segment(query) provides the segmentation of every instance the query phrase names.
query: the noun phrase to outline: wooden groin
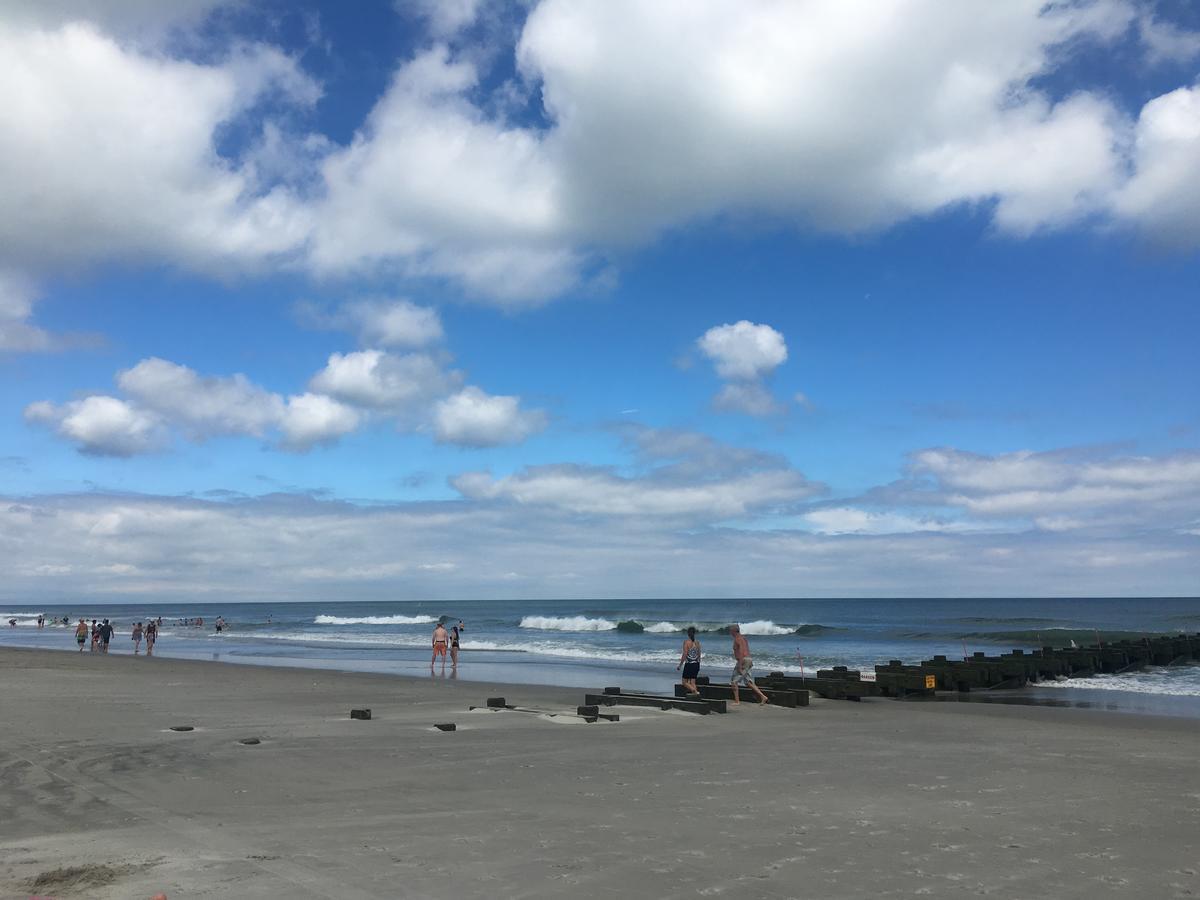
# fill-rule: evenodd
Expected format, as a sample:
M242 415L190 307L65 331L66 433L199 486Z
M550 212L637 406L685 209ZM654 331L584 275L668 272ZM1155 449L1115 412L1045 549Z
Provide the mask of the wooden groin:
M811 694L825 699L854 701L874 697L901 699L933 698L938 692L966 693L972 691L1017 689L1046 680L1132 672L1151 666L1168 666L1200 661L1200 633L1127 638L1106 643L1055 648L1048 646L1030 651L1018 649L992 655L980 651L961 659L938 655L911 665L895 659L884 665L876 665L874 679L863 678L861 672L841 666L818 670L814 676L775 671L754 680L772 705L788 708L807 708ZM626 705L680 710L702 714L726 712L726 703L734 697L730 686L700 675L695 681L700 693L690 695L681 684L674 685L674 696L624 690L607 686L602 694L587 694L586 705ZM751 702L758 699L748 687L740 690Z

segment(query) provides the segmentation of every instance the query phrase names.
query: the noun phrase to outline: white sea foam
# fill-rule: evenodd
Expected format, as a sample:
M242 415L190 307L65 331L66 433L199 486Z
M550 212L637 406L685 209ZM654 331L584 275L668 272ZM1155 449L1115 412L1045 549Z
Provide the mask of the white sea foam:
M651 625L645 626L645 632L658 634L665 633L675 633L683 630L676 624L666 621L661 621Z
M1099 675L1085 678L1070 678L1058 681L1043 681L1038 686L1091 690L1117 691L1168 696L1200 696L1200 665L1172 668L1155 667L1145 671L1122 674Z
M519 627L529 629L582 632L616 630L617 622L601 618L591 618L583 616L564 617L542 616L526 616L519 622Z
M752 622L742 623L738 623L741 633L748 635L768 636L777 635L784 635L794 633L796 627L788 627L780 626L769 620L757 620Z
M341 617L321 614L315 617L314 624L325 625L405 625L432 624L436 622L438 618L427 615L409 616L400 615L384 616L349 617Z

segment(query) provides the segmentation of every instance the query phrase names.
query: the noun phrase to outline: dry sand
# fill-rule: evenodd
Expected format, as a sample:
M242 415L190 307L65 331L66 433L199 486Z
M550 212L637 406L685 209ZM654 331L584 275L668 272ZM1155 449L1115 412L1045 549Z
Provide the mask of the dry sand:
M106 898L193 897L775 897L834 898L938 896L1166 898L1200 896L1200 722L1074 710L948 703L820 702L803 711L743 706L721 717L621 708L619 724L576 724L512 712L467 712L497 693L525 705L573 711L582 691L154 659L4 649L0 659L0 895ZM372 707L372 721L349 720L351 706ZM431 728L449 720L459 727L451 734Z

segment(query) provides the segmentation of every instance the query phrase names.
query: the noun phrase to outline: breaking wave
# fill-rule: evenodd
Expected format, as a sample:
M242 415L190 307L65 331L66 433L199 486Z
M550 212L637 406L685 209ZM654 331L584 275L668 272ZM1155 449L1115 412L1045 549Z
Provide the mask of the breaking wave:
M580 616L564 617L542 616L525 616L520 620L519 627L529 629L582 632L595 631L608 631L617 629L618 623L608 619Z
M314 620L314 624L323 625L405 625L432 624L438 621L436 617L424 615L412 616L397 615L389 616L342 617L327 615L317 615Z

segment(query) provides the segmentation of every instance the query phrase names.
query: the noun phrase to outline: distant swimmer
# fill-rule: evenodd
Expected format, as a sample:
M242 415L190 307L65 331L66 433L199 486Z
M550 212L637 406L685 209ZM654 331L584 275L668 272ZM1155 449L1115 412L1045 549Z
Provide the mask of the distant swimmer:
M10 628L17 628L17 618L9 618L8 623Z
M748 642L741 633L739 624L732 624L729 629L733 639L733 654L735 661L734 669L731 679L731 685L734 697L734 704L740 704L739 691L739 686L745 686L751 688L758 697L760 704L764 705L769 702L767 697L757 686L751 673L752 663Z
M689 693L699 693L696 682L699 672L702 649L700 642L696 640L696 627L688 627L687 632L687 637L683 644L680 662L677 666L677 670L682 668L681 683Z
M37 624L38 630L44 628L45 618L44 614L39 614L37 618Z
M442 656L442 666L444 670L446 660L447 648L449 640L449 635L442 623L438 622L433 632L432 641L431 671L438 656Z
M215 621L215 632L219 634L222 633L226 625L226 624L222 617L218 616Z
M75 635L80 653L82 653L89 634L89 628L85 620L81 618L75 630Z

